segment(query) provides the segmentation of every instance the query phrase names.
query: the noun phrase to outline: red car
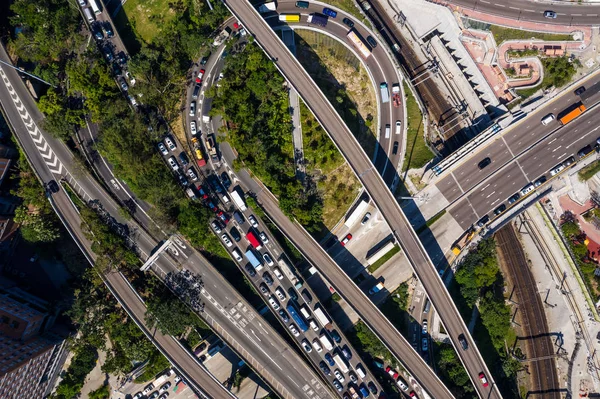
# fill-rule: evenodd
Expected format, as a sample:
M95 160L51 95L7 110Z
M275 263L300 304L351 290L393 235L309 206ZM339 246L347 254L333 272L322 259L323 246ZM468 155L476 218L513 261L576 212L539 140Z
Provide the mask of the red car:
M205 72L205 69L200 69L199 73L198 74L196 79L196 83L200 84L201 82L202 84L202 79Z
M486 378L484 373L482 371L480 374L479 372L479 377L483 386L484 387L488 387L489 384L487 378Z
M219 211L217 215L224 223L226 225L227 225L230 219L229 218L223 211Z
M347 234L343 240L341 241L341 245L344 246L352 239L352 234L348 233L350 234Z
M237 30L239 29L239 24L236 22L234 22L233 27L236 31Z
M397 378L399 374L389 366L386 368L386 372L395 379Z
M417 397L416 393L414 392L416 391L411 391L409 395L411 397Z

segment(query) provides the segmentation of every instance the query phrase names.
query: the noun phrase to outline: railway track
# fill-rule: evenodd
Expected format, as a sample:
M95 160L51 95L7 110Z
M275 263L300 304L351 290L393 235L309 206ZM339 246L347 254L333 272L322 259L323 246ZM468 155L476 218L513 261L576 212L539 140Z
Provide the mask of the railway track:
M541 299L537 292L537 287L521 244L511 222L498 231L495 236L499 251L500 260L504 264L509 280L512 284L519 306L521 326L525 336L521 338L525 343L528 360L531 385L527 397L538 397L546 399L558 399L562 397L559 391L560 385L556 370L554 345L550 336L543 306Z

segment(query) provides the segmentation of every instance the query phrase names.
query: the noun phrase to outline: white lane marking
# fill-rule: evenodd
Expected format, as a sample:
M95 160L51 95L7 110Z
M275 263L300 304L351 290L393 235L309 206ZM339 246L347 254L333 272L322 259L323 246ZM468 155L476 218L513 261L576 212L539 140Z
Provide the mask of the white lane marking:
M554 152L560 149L562 146L559 146L555 148L552 152Z

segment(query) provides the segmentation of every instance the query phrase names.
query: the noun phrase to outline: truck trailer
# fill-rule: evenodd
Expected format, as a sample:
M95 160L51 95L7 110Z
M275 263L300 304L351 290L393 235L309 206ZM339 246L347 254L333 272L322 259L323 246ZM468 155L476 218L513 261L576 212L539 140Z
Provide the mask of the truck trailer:
M393 106L397 108L399 107L401 103L400 88L399 84L397 83L392 85L392 96Z
M312 13L314 14L310 14L307 18L307 22L313 24L318 25L324 27L327 25L328 19L326 16L318 13Z
M586 109L585 105L581 103L578 104L578 105L569 112L562 116L559 120L562 125L565 125L571 121L575 119L583 113Z
M319 306L318 306L314 308L313 313L322 326L325 327L332 323L331 322L331 321Z
M261 262L257 258L252 250L245 251L245 255L248 260L254 268L256 271L260 271L263 267Z
M243 212L247 210L246 204L245 203L242 197L237 190L241 191L241 189L239 186L235 186L231 193L231 196L233 200L239 209Z
M388 86L386 82L382 82L380 85L381 100L383 104L389 102L390 99Z

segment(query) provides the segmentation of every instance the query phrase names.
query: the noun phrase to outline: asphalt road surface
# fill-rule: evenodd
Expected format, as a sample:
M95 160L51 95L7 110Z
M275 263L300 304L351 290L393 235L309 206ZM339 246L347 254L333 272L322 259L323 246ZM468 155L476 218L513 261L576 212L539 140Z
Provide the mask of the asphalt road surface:
M493 140L464 159L443 178L436 183L437 187L450 203L449 211L459 224L466 229L485 215L490 213L502 204L509 205L507 199L531 182L543 176L550 180L549 170L572 155L577 158L577 153L588 144L593 147L600 134L600 119L595 109L589 110L565 126L555 120L547 125L541 124L541 119L551 112L557 116L564 110L577 103L582 99L569 90L503 132ZM600 89L600 74L595 74L581 84L587 88L590 101L582 100L588 108L596 101L598 96L592 96L589 91ZM486 157L491 158L491 163L481 170L477 164Z
M483 371L490 378L492 378L458 311L432 263L394 197L356 140L326 98L284 45L249 3L240 0L225 3L254 36L297 91L336 144L387 221L410 261L417 275L422 282L448 333L479 395L491 398L501 397L493 381L487 388L481 385L477 376ZM452 397L450 393L428 366L423 362L410 345L373 304L311 238L299 236L299 232L294 232L292 240L325 276L371 328L375 331L396 357L402 360L407 368L434 398ZM458 334L466 334L470 349L466 351L461 350L458 341ZM283 232L289 232L290 228L283 228Z
M516 20L532 21L541 23L573 26L582 25L593 25L598 26L600 23L600 5L588 3L566 2L555 1L551 3L542 1L506 0L451 0L450 3L466 8L489 14L502 16ZM543 16L545 11L554 11L557 15L556 19L550 19Z
M87 173L80 171L75 179L68 171L73 168L74 162L72 153L62 142L43 132L35 125L43 118L16 71L3 66L0 70L0 101L7 117L32 164L44 182L64 178L88 201L96 200L115 220L118 225L128 227L139 251L146 258L159 244L143 230L133 223L124 221L119 214L119 207ZM273 358L266 354L261 342L271 343L281 352L285 351L291 356L295 353L265 321L261 323L263 328L257 325L255 332L257 339L253 340L242 331L231 314L222 312L227 303L246 304L239 295L220 275L213 267L204 262L195 251L185 251L181 247L179 260L168 254L159 257L155 267L165 270L174 270L185 259L186 264L200 267L203 263L202 278L206 281L218 281L218 289L206 287L207 291L215 301L205 300L205 314L232 334L224 340L235 349L243 348L244 352L237 352L250 364L260 364L259 373L286 398L317 398L334 397L323 385L315 373L298 355L291 357L287 366L294 365L295 372L293 382L288 377L289 373L287 368L282 368ZM70 231L78 232L81 221L64 190L60 190L53 197L58 212L63 218L63 222ZM183 375L189 375L197 386L206 388L211 396L217 396L224 388L215 386L214 382L208 382L212 377L197 363L195 367L188 370L186 365L180 365ZM173 351L172 347L162 347L160 342L154 341L176 366L179 359L185 357L183 352ZM118 298L126 308L130 306L129 299L136 295L133 291ZM255 323L259 323L261 319L248 304L248 314L254 314ZM2 59L9 62L4 51L0 51ZM112 282L112 275L108 275L109 287ZM92 253L88 246L86 253ZM75 237L84 237L78 233ZM226 297L220 296L224 292Z

